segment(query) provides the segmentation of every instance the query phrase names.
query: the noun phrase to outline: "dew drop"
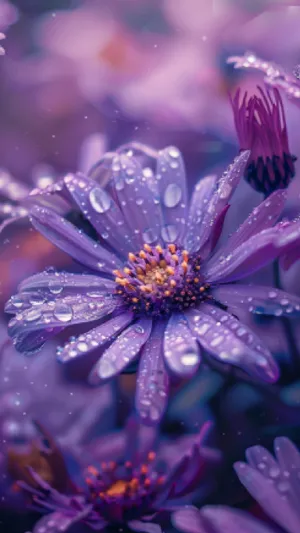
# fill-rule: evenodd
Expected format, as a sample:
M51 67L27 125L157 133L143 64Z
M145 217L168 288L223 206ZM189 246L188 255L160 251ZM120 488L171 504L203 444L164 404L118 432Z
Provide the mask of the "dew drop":
M174 158L178 158L180 154L179 150L175 147L170 147L168 151L169 155Z
M29 301L33 306L38 305L42 305L46 300L42 295L38 294L31 296Z
M90 191L89 198L92 206L96 212L100 213L104 213L108 211L110 209L112 201L111 198L107 192L100 188L96 187Z
M61 293L63 289L64 288L55 281L50 281L48 285L49 290L51 293L56 295Z
M167 242L171 242L171 243L175 241L178 235L178 230L176 226L172 224L168 225L166 225L162 228L161 233L161 235L164 241Z
M156 241L157 239L157 232L152 228L147 228L143 233L142 235L143 239L146 244L150 244Z
M170 183L166 188L164 194L164 203L166 207L171 208L176 206L180 202L182 195L182 191L180 187L176 184L174 183Z
M197 352L191 350L190 352L186 352L181 358L181 362L184 366L188 366L187 367L196 365L199 361L199 357Z
M56 305L54 312L54 317L61 322L68 322L72 320L73 314L72 308L68 305L63 303L60 303Z

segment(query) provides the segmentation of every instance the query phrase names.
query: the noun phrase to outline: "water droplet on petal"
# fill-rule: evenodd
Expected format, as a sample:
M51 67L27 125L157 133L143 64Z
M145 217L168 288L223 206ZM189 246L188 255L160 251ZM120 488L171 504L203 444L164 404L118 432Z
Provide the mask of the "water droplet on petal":
M45 301L46 300L42 295L38 294L33 294L30 298L29 302L30 300L31 305L35 306L36 305L42 305Z
M169 208L175 207L180 202L182 195L182 190L177 184L173 183L170 183L166 188L164 194L164 204Z
M73 316L73 312L72 308L68 305L63 303L60 303L56 305L54 312L54 317L58 320L62 322L67 322L71 321Z
M89 198L92 206L95 210L96 212L100 213L104 213L108 211L110 209L112 201L110 196L107 192L100 188L96 187L90 191Z
M171 224L163 227L161 231L161 235L164 241L167 242L171 242L171 243L175 241L178 235L178 230L176 226Z
M157 240L157 232L152 228L147 228L143 233L142 235L143 239L146 244L151 244Z
M53 294L60 294L62 292L63 288L62 286L57 283L59 282L54 281L50 281L48 285L49 291Z

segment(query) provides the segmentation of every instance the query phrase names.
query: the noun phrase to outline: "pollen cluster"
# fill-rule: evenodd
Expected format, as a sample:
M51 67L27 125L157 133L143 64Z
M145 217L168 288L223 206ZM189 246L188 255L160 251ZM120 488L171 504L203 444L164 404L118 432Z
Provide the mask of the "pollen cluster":
M116 293L122 297L127 305L137 314L148 314L154 316L165 316L176 310L182 310L194 306L208 297L209 286L204 280L200 273L201 267L201 258L190 256L188 252L179 248L174 244L169 244L167 248L163 248L159 245L152 247L146 244L138 254L129 253L128 262L123 270L114 271L116 286Z

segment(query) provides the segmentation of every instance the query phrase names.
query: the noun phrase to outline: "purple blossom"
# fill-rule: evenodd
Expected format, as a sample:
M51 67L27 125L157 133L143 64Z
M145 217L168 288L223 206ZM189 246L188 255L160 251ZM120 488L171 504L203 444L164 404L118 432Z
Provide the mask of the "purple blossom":
M34 421L43 421L47 412L47 428L59 443L68 445L72 442L73 447L80 447L85 439L92 434L94 426L101 420L102 428L107 429L104 425L103 419L108 410L112 413L114 403L112 391L110 385L106 386L96 394L95 390L81 384L69 382L62 374L61 369L55 362L54 355L57 348L53 342L48 343L36 358L26 359L20 357L7 337L4 324L0 325L1 352L0 367L0 440L5 442L7 446L17 443L25 443L32 439L36 433ZM63 403L64 409L60 409Z
M266 196L278 189L286 188L295 174L294 162L297 158L290 154L284 108L279 92L276 88L265 93L259 86L259 96L255 95L248 98L247 91L243 96L240 103L240 90L237 91L232 101L235 125L241 150L250 150L249 161L245 170L245 177L252 187Z
M275 457L266 449L259 445L246 449L247 463L239 462L235 464L235 469L240 480L253 497L260 505L266 514L277 524L281 527L280 531L288 533L298 533L300 529L300 482L299 478L300 470L300 453L291 441L285 437L280 437L275 439L274 447ZM186 508L176 511L172 517L174 526L185 533L244 533L275 533L279 530L257 520L243 511L220 506L206 506L199 510L188 505Z
M218 251L214 252L229 205L229 201L246 167L249 152L243 152L218 181L213 175L200 180L189 203L183 160L177 148L169 147L157 153L146 147L145 152L156 155L156 172L142 166L137 158L126 147L104 158L106 172L108 163L111 176L106 189L81 174L66 176L61 187L63 196L76 205L97 235L96 239L88 236L52 209L37 205L30 210L33 226L51 241L89 269L81 274L46 272L35 275L21 283L18 295L11 298L5 310L14 315L9 324L9 333L19 351L29 353L36 351L51 337L68 326L91 322L99 322L92 329L67 343L58 351L58 359L64 363L98 349L100 358L90 372L90 382L97 385L115 377L140 356L137 384L136 409L145 423L157 423L163 415L167 402L170 376L189 377L197 372L201 359L201 349L219 362L236 366L257 378L272 382L278 378L278 368L269 350L251 330L238 319L239 310L278 316L298 316L300 312L300 298L269 287L234 284L269 263L292 246L300 232L300 222L276 222L284 206L285 190L276 191L253 211L246 220Z
M218 453L203 446L203 442L211 423L206 423L197 435L181 438L175 443L157 442L157 433L150 428L139 426L131 419L124 431L101 438L89 445L82 455L86 458L82 471L81 482L70 479L71 489L59 492L38 473L30 469L31 482L20 481L19 486L31 497L34 508L42 512L49 513L36 524L33 533L53 533L66 530L76 523L84 523L92 529L101 530L110 525L115 526L126 525L134 531L160 532L162 528L155 522L160 513L169 513L184 504L198 488L207 461L218 459Z

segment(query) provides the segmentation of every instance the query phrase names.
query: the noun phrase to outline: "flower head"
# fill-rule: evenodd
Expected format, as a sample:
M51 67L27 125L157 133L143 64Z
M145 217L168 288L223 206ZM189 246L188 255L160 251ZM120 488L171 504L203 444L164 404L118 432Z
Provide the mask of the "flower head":
M249 160L245 170L245 178L253 188L267 196L275 190L287 188L295 173L294 161L297 157L290 155L283 103L277 88L265 92L259 87L259 95L254 95L249 98L246 91L240 103L240 89L236 94L232 101L236 129L241 150L250 150Z
M200 180L189 203L183 162L180 152L173 146L155 154L157 167L155 174L149 167L143 168L138 158L126 146L111 157L111 178L105 190L92 179L80 174L65 176L63 192L84 216L91 238L53 210L38 205L31 210L32 223L37 230L89 269L89 273L75 274L48 271L35 275L21 283L19 294L8 302L6 311L15 315L9 323L9 332L20 352L31 353L40 348L47 339L71 325L98 321L93 329L72 339L58 351L59 361L66 362L98 349L100 358L91 370L90 379L93 384L101 383L118 375L141 355L137 383L136 408L145 423L157 423L163 415L167 402L170 375L189 377L197 372L201 359L200 347L220 362L237 366L256 377L272 382L278 378L278 370L269 350L237 317L240 309L273 315L299 315L300 299L273 288L231 284L260 269L285 251L290 242L285 236L298 223L275 223L285 203L285 191L276 191L250 214L248 218L218 251L214 252L229 205L229 200L245 170L249 154L244 152L237 158L220 179L210 176Z
M44 479L43 472L37 472L30 467L31 482L20 481L19 485L31 497L33 505L41 512L51 512L47 516L41 519L34 529L34 533L66 530L75 523L84 523L94 529L100 530L109 525L117 526L126 525L135 531L146 531L158 514L178 507L197 489L207 459L217 457L213 451L202 446L210 424L205 424L199 434L192 437L180 439L176 444L155 444L156 434L144 427L138 426L131 420L123 432L98 439L83 455L89 456L89 462L83 467L81 484L74 483L63 491L58 492L49 481ZM157 524L157 531L161 531Z

